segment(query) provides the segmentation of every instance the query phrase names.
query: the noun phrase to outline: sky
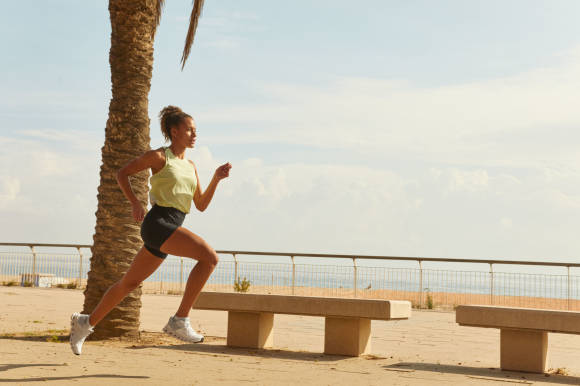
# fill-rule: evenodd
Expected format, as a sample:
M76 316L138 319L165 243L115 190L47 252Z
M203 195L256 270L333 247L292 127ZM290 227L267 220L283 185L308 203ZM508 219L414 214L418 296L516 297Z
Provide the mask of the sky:
M351 1L206 1L190 59L182 72L179 64L192 1L171 0L166 5L155 40L155 57L149 108L152 149L165 145L156 114L167 104L179 105L196 119L198 142L186 155L196 163L203 189L207 186L217 166L229 161L233 166L228 179L221 181L209 208L203 213L193 210L183 224L218 250L239 250L564 261L580 261L580 193L580 110L577 106L580 95L580 1L483 0L363 1L353 7ZM110 25L106 1L29 1L5 3L0 24L3 51L0 66L0 224L3 242L93 243L100 154L111 93L109 63Z

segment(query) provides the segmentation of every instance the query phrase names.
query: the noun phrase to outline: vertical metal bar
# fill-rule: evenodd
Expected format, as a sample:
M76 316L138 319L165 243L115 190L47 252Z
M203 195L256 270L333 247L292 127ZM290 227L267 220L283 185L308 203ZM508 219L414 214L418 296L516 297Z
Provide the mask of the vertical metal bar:
M79 265L78 284L79 289L81 286L82 280L83 262L83 256L80 247L77 247L77 248L79 255Z
M234 263L235 261L234 276L235 282L239 281L238 280L238 261L235 253L233 253Z
M494 278L493 265L491 262L490 265L490 304L493 305L494 303Z
M352 258L353 260L353 266L354 276L353 280L354 292L354 296L356 299L357 295L357 271L356 258Z
M570 310L571 304L571 281L570 270L570 266L567 266L567 309Z
M295 293L295 264L294 257L295 256L291 255L292 267L292 295L296 294Z
M180 291L183 291L183 266L184 262L183 261L183 257L180 256Z
M29 246L32 252L33 256L32 276L32 286L35 286L36 282L35 278L36 276L36 258L37 258L35 250L33 245L31 245Z
M419 282L419 308L423 308L423 278L422 261L418 259L420 275Z

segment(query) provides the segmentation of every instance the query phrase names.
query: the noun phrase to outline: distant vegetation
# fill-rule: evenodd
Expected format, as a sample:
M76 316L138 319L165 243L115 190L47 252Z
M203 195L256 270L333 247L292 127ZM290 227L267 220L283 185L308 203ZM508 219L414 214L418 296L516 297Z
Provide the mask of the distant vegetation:
M234 283L234 290L237 292L241 292L243 293L248 292L251 282L244 277L243 280L240 281L239 277Z
M62 284L64 283L56 284L57 289L58 288L75 289L78 287L78 286L76 282L68 282L70 283Z

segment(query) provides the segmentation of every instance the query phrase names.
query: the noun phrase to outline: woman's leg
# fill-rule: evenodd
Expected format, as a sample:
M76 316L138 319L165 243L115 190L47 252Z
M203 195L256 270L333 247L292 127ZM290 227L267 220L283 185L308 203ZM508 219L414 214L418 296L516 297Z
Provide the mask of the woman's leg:
M119 303L123 300L127 294L139 286L139 284L152 274L164 260L152 254L143 246L135 257L130 267L123 277L108 289L101 299L99 303L90 315L89 321L90 325L94 326L98 323Z
M214 249L205 242L202 238L183 227L178 227L172 234L160 247L161 251L172 255L192 258L198 261L189 276L181 303L175 315L179 317L187 317L191 309L201 290L213 271L218 262L218 257Z

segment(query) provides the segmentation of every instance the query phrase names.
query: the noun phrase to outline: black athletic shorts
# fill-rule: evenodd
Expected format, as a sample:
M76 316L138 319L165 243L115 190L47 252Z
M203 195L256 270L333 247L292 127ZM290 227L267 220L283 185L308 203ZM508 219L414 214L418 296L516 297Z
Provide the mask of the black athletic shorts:
M166 258L167 254L160 251L161 246L171 235L177 228L181 226L187 214L173 207L165 207L154 204L152 208L147 213L141 225L141 235L145 248L154 255L161 258Z

